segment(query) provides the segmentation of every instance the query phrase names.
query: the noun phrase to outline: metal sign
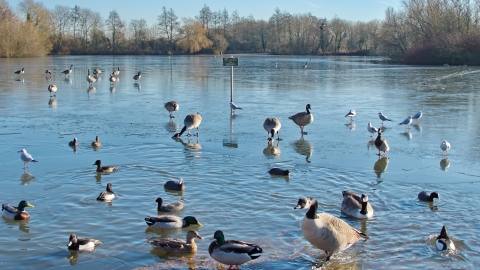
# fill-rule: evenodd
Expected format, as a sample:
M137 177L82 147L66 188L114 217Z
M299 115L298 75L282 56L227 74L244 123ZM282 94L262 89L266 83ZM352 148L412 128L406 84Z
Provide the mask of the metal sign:
M223 58L223 66L238 66L238 58Z

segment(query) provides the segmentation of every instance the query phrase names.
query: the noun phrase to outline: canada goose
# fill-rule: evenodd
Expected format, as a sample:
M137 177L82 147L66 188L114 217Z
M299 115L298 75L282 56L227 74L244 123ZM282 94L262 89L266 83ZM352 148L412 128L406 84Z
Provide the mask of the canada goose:
M275 167L269 170L269 174L276 175L288 176L290 175L290 171L288 170L283 169Z
M384 123L384 121L393 121L390 119L381 112L378 113L380 120L382 120L382 124L381 122L382 126Z
M20 69L22 70L18 70L13 73L19 75L24 74L24 68Z
M217 230L214 234L215 240L211 242L211 243L208 249L211 257L216 261L231 266L227 269L231 269L234 264L238 270L238 265L240 265L260 257L262 252L263 252L262 248L255 244L245 242L236 240L225 240L224 234L221 230Z
M188 132L187 136L191 136L190 134L190 130L195 128L197 129L197 133L193 135L196 136L198 136L199 125L200 125L202 120L202 116L199 114L190 114L186 116L184 120L184 126L181 131L180 133L176 133L173 137L174 138L179 138L187 129L188 131Z
M76 234L71 234L70 236L68 245L67 245L69 250L93 250L94 248L103 243L98 240L90 238L77 238Z
M420 119L423 115L423 112L421 111L417 112L413 117L413 120L417 120L416 124L417 123L421 122L420 121Z
M442 150L442 156L448 156L448 151L450 150L451 146L451 144L447 141L445 140L441 143L440 147Z
M97 68L98 69L94 69L93 72L94 75L97 75L103 72L101 70Z
M97 198L97 200L102 201L110 201L114 199L115 198L115 194L112 189L112 184L110 183L108 183L106 187L106 191L101 192Z
M195 217L191 216L184 217L183 219L177 216L169 215L163 215L159 216L153 216L147 217L144 219L148 226L150 227L168 229L179 228L183 228L187 227L191 225L195 225L202 226L202 225Z
M157 207L157 211L160 212L177 212L183 210L184 206L185 205L181 202L180 201L167 204L163 204L163 200L159 197L154 200L158 203Z
M386 156L386 151L387 153L390 149L387 140L384 139L381 134L382 132L382 130L380 129L378 129L378 135L376 139L375 140L375 145L379 152L378 155L378 156L382 155L380 153L381 151L385 153L384 154L383 156Z
M441 251L444 250L450 250L455 251L456 249L454 244L452 240L449 236L447 232L447 227L445 226L443 226L441 232L440 231L440 235L437 236L436 241L436 245L437 249Z
M435 197L436 198L439 200L440 200L440 195L436 192L434 192L430 193L430 194L425 191L421 191L418 195L418 199L422 201L423 201L433 202Z
M74 146L78 146L77 138L74 138L73 140L69 142L69 146L76 147Z
M169 239L171 238L149 240L151 241L147 242L150 243L154 249L158 250L165 253L172 254L186 254L195 253L197 250L197 246L194 240L196 238L203 239L198 233L198 232L194 230L189 230L186 235L186 241L179 239Z
M238 110L243 110L243 109L235 104L236 103L231 102L229 103L231 110L235 110L240 109Z
M326 213L317 214L318 202L313 198L306 204L303 202L299 201L295 209L303 209L302 205L311 205L309 209L302 221L302 233L305 239L310 242L314 246L325 251L327 254L326 262L330 259L333 254L344 250L357 242L361 238L366 236L365 234L353 228L346 222L338 218Z
M97 168L96 171L99 172L112 172L118 170L116 167L112 166L102 166L101 161L102 160L96 160L96 161L93 165L95 166L96 164Z
M276 118L266 118L263 124L264 129L267 131L267 140L274 140L274 136L276 132L278 136L277 140L282 140L279 136L279 130L281 129L281 125L280 121ZM270 136L271 133L271 138Z
M33 159L33 157L24 149L21 150L17 152L21 152L21 159L24 163L24 171L26 167L27 169L28 167L28 163L30 162L34 162L32 163L38 162L37 160Z
M307 61L303 66L303 68L304 70L308 68Z
M180 179L180 181L174 181L172 180L168 181L164 184L164 188L168 190L177 191L181 191L185 190L184 181L183 179Z
M410 125L412 122L412 116L408 116L404 121L398 124L399 125L406 125L406 128L409 129L410 129Z
M47 69L46 71L45 69L45 74L51 76L51 71Z
M113 71L113 75L116 76L118 76L120 74L120 70L118 66L118 69Z
M133 77L133 79L137 82L141 77L141 73L139 70L138 74Z
M170 113L170 118L176 118L171 114L175 111L178 111L179 109L179 104L175 101L170 101L166 103L165 102L164 106L166 110Z
M88 73L86 78L87 82L89 82L90 85L97 80L93 77L91 75L90 77L90 72L88 68Z
M378 132L378 128L375 127L369 122L367 126L368 133L369 132L371 133L370 137L373 138L373 134Z
M301 134L304 135L308 135L306 134L308 133L303 131L304 127L312 123L314 119L313 115L309 111L311 108L310 104L307 104L306 107L306 112L300 112L296 114L289 117L289 119L293 120L295 124L297 124L301 129Z
M53 84L50 84L47 89L48 89L48 90L50 93L50 97L52 97L52 92L54 97L55 95L56 97L57 87L57 86Z
M34 208L34 206L26 201L27 200L22 200L18 205L18 207L8 205L7 203L2 204L2 216L9 219L18 220L26 220L30 218L30 215L25 211L25 207L29 207Z
M355 110L351 110L344 116L346 117L350 117L350 121L353 121L353 117L356 115L356 111Z
M343 199L341 208L342 212L350 216L361 219L368 219L373 217L374 211L368 199L368 195L362 194L361 196L350 191L342 191Z
M73 69L73 64L72 66L71 64L70 69L66 70L65 69L62 73L68 76L69 75L73 72L72 67Z
M116 76L115 78L113 74L110 74L109 80L111 84L115 83L117 80Z
M101 146L101 142L99 140L99 136L96 136L96 138L95 142L93 142L91 143L92 147L96 148Z

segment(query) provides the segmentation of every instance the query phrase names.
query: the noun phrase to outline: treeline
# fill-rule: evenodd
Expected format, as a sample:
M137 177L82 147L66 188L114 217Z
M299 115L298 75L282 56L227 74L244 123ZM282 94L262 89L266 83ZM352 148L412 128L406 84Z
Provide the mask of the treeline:
M65 55L72 54L134 54L225 53L252 53L261 52L275 54L318 55L341 54L372 55L383 55L392 59L414 64L480 64L480 0L404 0L399 10L387 8L384 21L374 20L367 22L354 22L336 17L329 19L316 17L310 13L304 14L292 14L277 8L268 21L255 19L251 16L240 16L237 11L230 12L226 9L213 11L206 4L194 18L184 18L180 20L173 9L165 7L160 8L156 23L149 26L145 19L134 19L127 23L114 9L110 12L108 18L103 18L99 13L88 8L57 5L54 9L48 10L42 3L31 0L24 0L18 5L19 14L15 14L4 0L0 0L0 34L3 38L0 45L0 57L24 57L51 54Z

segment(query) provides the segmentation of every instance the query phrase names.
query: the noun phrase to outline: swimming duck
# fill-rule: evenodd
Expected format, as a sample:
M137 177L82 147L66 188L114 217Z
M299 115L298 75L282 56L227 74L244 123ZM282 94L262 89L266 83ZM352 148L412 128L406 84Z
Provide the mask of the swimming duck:
M68 250L93 250L94 248L103 243L98 240L90 238L77 238L76 234L71 234L69 240L68 246Z
M368 200L368 195L362 194L361 196L350 191L342 191L343 199L341 209L342 212L350 216L361 219L369 218L373 217L374 211L371 205Z
M393 121L390 119L381 112L378 113L380 120L382 120L382 124L381 122L382 126L384 123L384 121Z
M182 191L185 190L184 184L184 180L182 179L179 180L181 181L174 181L172 180L168 181L164 184L164 188L168 190L178 191Z
M336 217L326 213L317 214L318 202L313 197L307 203L300 201L300 199L295 209L304 209L303 205L311 205L302 222L302 233L305 239L310 242L314 246L325 251L327 255L326 261L328 261L334 253L341 252L357 242L361 238L366 236L365 234L353 228L346 222Z
M99 140L99 136L96 136L96 141L91 143L92 147L96 148L101 146L101 142Z
M441 143L440 147L442 150L442 156L446 155L447 157L448 155L448 151L450 150L451 146L451 144L447 141L445 140Z
M24 169L27 168L28 168L28 163L31 162L35 163L38 162L37 160L33 159L33 157L24 149L21 150L17 152L21 152L21 159L24 163Z
M188 131L188 132L187 136L191 136L190 134L190 130L194 128L198 129L197 130L197 133L193 135L196 136L198 136L198 130L202 120L202 116L199 114L190 114L186 116L184 120L184 126L181 131L180 133L176 133L173 137L174 138L179 138L187 129Z
M96 171L99 172L112 172L117 170L117 168L113 166L101 166L101 160L96 160L96 162L92 165L96 165L97 167Z
M48 90L50 93L50 97L52 96L52 92L54 96L56 96L57 88L57 86L53 84L50 84L47 89L48 89Z
M113 71L113 75L116 76L118 76L120 74L120 70L118 66L118 69Z
M71 140L69 143L69 146L75 147L78 146L77 138L74 138L72 142Z
M180 201L167 204L163 204L163 200L159 197L157 197L156 200L157 204L158 202L157 211L160 212L177 212L183 210L184 206L185 205L181 202Z
M194 240L196 238L203 239L198 233L198 232L194 230L189 230L186 235L186 241L179 239L172 239L168 238L164 239L157 239L149 241L153 248L170 254L186 254L195 253L197 250L197 246Z
M390 149L388 143L388 141L382 137L382 130L380 129L378 129L378 135L374 143L379 152L377 155L380 156L381 154L380 155L381 150L385 154L382 156L386 156L386 151L387 153Z
M293 120L294 123L298 125L301 129L301 134L303 135L307 135L307 132L304 132L304 127L312 123L314 119L313 115L310 112L311 108L310 104L307 104L306 107L306 112L300 112L296 114L289 117L289 119Z
M231 269L233 265L237 266L243 264L252 260L256 259L261 256L262 248L255 244L245 242L236 240L229 240L225 241L224 233L220 230L217 230L214 234L215 241L211 243L208 250L211 257L218 262L231 266L227 269Z
M134 82L138 82L138 81L141 77L141 73L139 70L138 74L133 77L133 79L136 81Z
M25 207L30 207L34 208L34 206L26 201L27 200L23 200L19 203L18 207L8 205L7 203L2 204L2 215L6 218L16 220L26 220L30 218L30 215L25 211Z
M70 69L66 70L65 69L62 73L66 75L69 75L74 71L72 70L73 66L72 64L70 67Z
M278 136L277 140L282 140L279 136L279 130L281 129L281 125L280 121L276 118L266 118L263 124L264 129L267 131L267 140L274 140L274 135L276 132ZM270 136L271 133L271 138Z
M182 219L180 217L172 215L163 215L159 216L151 216L147 217L144 219L148 226L156 228L170 229L175 228L183 228L187 227L191 225L197 225L202 226L202 225L195 217L191 216L187 216Z
M170 118L176 118L171 114L175 111L178 111L179 109L179 104L175 101L170 101L166 103L165 102L164 106L166 110L170 113Z
M14 72L14 73L18 75L23 74L24 74L24 68L20 69L22 70L18 70Z
M448 236L447 231L447 227L445 226L443 226L441 232L440 231L440 235L437 236L436 241L436 245L437 249L441 251L444 250L451 250L455 251L456 249L454 244L450 237Z
M115 194L112 189L112 184L110 183L108 183L106 189L106 191L101 192L97 198L97 200L102 201L110 201L114 199L115 198Z
M290 171L288 170L283 169L275 167L269 170L270 175L271 174L276 175L288 176L290 175Z
M351 110L344 116L346 117L350 117L350 121L352 121L354 116L356 115L356 114L355 110Z
M418 195L418 199L422 201L423 201L433 202L435 197L436 198L439 200L440 200L440 195L436 192L434 192L430 193L430 194L425 191L421 191Z

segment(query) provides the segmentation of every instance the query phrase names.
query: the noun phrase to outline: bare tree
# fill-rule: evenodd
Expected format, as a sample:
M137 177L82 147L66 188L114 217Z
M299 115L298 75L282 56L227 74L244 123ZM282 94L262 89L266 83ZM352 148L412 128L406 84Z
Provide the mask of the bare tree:
M207 7L205 3L204 6L200 11L199 15L195 17L197 20L201 22L202 27L206 29L207 31L206 30L207 37L209 34L209 24L210 24L212 20L213 14L208 6Z
M73 36L75 40L77 31L77 29L79 21L80 12L81 8L79 6L75 5L73 9L72 7L71 13L71 17L70 15L72 21L73 29Z
M171 7L168 11L165 6L163 7L162 8L162 13L157 17L158 23L158 24L162 30L163 33L165 33L167 40L169 44L169 50L173 50L174 44L178 35L178 31L179 29L180 23L178 20L178 16L176 16L175 12Z
M106 26L110 33L111 38L111 42L112 48L114 52L117 52L120 46L120 42L124 37L125 24L121 19L117 11L116 10L112 10L109 15L108 19L106 21Z
M130 23L130 29L132 36L132 41L134 45L134 50L138 51L142 51L145 50L146 46L147 34L147 23L145 19L133 19Z

